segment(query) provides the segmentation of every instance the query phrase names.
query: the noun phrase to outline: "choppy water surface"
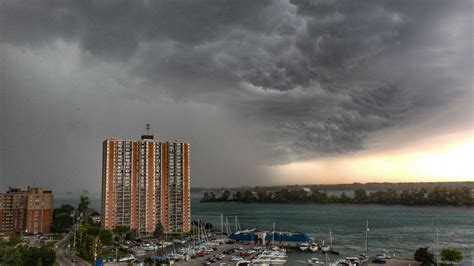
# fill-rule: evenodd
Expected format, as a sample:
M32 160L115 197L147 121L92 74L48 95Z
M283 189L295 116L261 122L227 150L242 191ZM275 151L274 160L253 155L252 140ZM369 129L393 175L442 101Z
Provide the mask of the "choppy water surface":
M398 257L412 258L416 248L429 246L433 252L436 246L436 227L439 231L439 248L452 247L461 250L465 258L464 264L470 265L474 251L474 208L458 207L414 207L400 206L332 204L328 205L272 204L218 203L199 203L200 195L192 195L192 216L194 220L200 218L212 223L216 229L220 229L220 213L229 217L229 221L234 231L234 216L237 216L242 229L246 228L271 229L274 222L277 230L302 231L307 233L320 243L324 240L329 241L329 232L331 228L334 248L346 256L360 254L365 248L365 232L366 220L369 220L369 254L373 255L376 251L385 250L388 255L394 254ZM290 261L305 260L312 255L293 252L290 256ZM94 208L99 208L99 198L90 197ZM55 199L55 205L70 203L66 199Z

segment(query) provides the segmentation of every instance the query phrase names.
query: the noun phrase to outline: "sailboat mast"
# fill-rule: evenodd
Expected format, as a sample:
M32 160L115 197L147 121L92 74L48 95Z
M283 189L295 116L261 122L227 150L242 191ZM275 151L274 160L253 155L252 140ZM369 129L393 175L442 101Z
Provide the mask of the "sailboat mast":
M369 228L368 219L366 222L366 240L365 238L366 242L365 240L366 250L366 254L368 254L368 234Z
M436 265L438 266L439 264L439 230L440 229L436 228Z
M330 227L330 233L329 231L330 237L330 247L332 247L332 231Z
M272 246L274 247L275 232L275 221L273 224L272 240Z
M223 214L221 214L221 237L223 237Z

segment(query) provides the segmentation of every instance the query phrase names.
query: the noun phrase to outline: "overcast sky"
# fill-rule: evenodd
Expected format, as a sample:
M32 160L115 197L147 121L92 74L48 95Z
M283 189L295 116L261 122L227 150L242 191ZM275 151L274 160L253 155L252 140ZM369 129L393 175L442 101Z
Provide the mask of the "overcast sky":
M431 140L431 148L444 143L473 141L473 1L438 0L422 1L199 1L37 1L1 0L0 5L0 93L1 112L0 187L3 191L9 186L41 185L59 192L87 190L98 193L101 179L101 142L108 137L138 138L149 122L157 139L184 139L191 143L192 186L220 186L307 183L334 183L360 181L362 173L357 178L333 165L317 170L311 167L329 160L353 160L381 154L402 147L412 151L419 141ZM280 169L299 163L311 166L305 172ZM456 178L473 179L472 167ZM441 136L450 136L438 144L435 140ZM393 181L388 171L383 181Z

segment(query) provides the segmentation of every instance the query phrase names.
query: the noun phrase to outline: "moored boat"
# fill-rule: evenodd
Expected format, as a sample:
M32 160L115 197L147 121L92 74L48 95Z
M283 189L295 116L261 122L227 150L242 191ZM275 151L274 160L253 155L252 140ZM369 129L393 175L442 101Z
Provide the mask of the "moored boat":
M299 250L305 252L303 251L307 251L309 247L308 243L300 243L298 246L298 248Z
M320 248L323 253L326 253L330 251L331 250L331 246L329 245L325 245L325 241L323 239L323 243L321 247Z
M358 258L360 257L346 257L346 260L351 262L352 265L360 265L362 263L360 259Z
M310 265L324 265L324 262L319 261L319 258L310 258L312 259L308 259L307 264Z
M309 245L309 250L312 252L317 252L319 249L319 247L317 243L313 242Z

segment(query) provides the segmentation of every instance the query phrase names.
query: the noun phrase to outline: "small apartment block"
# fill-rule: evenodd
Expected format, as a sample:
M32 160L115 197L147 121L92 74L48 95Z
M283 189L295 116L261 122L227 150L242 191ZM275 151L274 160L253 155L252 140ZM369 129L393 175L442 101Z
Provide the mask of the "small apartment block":
M0 193L0 234L5 235L11 234L13 232L49 233L52 220L53 196L52 191L47 191L39 187L28 187L27 190L23 190L16 188L9 188L6 193Z

